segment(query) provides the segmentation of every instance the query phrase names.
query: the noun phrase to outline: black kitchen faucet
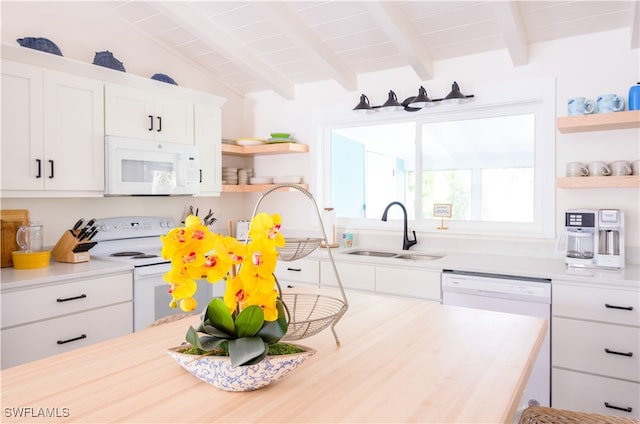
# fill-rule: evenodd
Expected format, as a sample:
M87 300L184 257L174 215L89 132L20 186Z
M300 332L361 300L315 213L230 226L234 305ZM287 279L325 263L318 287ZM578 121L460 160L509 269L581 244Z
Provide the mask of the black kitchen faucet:
M383 213L382 221L387 221L387 214L390 207L394 205L398 205L402 208L404 216L404 229L403 246L403 250L409 250L411 246L415 245L417 242L416 234L413 230L413 240L409 240L408 233L408 217L406 209L404 205L398 201L394 201L387 205Z

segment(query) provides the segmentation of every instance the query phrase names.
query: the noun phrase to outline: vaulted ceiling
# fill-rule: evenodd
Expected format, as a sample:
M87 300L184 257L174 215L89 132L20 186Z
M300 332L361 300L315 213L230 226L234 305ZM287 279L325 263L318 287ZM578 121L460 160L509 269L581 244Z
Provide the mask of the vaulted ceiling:
M240 94L271 89L287 99L295 98L295 84L332 79L349 91L356 90L358 74L399 67L410 66L421 80L433 79L433 63L438 60L502 49L507 49L514 66L526 65L529 60L529 47L534 43L597 32L625 28L629 28L629 49L638 48L640 41L640 7L637 1L306 1L142 1L108 2L112 12L161 45L208 73L211 77Z

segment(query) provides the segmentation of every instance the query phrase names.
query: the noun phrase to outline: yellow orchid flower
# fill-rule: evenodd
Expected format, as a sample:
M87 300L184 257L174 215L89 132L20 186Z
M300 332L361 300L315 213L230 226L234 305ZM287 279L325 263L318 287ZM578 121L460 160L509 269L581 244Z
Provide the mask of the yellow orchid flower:
M255 241L264 238L272 240L277 247L283 247L286 243L284 237L280 232L281 222L281 218L279 214L270 215L266 213L258 213L252 220L249 232L249 238Z

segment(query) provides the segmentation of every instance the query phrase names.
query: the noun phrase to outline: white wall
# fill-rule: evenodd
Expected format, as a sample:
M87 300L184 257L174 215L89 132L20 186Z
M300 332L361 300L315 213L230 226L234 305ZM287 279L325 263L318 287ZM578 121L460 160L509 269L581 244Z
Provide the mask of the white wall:
M582 96L595 99L598 94L615 93L627 97L629 88L640 80L640 61L638 49L631 50L629 29L625 29L531 45L528 66L513 67L506 51L498 51L456 59L434 62L435 80L421 82L410 69L404 68L359 76L359 91L347 93L332 82L309 84L298 87L295 101L285 101L270 92L259 93L249 96L250 108L254 116L254 132L261 137L275 131L291 131L302 142L310 144L312 152L320 149L314 117L325 107L340 108L347 116L358 101L360 93L366 93L374 105L385 101L388 90L393 89L401 99L415 95L419 86L423 84L433 99L447 94L453 80L458 81L464 94L474 93L474 87L490 83L552 77L556 79L556 108L558 116L566 116L566 102L569 97ZM555 143L556 167L547 171L564 177L566 163L571 161L616 160L634 160L640 158L640 129L568 134L556 132L555 139L547 142ZM556 189L556 231L560 231L563 224L563 211L574 208L620 208L626 213L626 241L628 262L639 263L640 229L639 221L640 205L639 189L635 188L619 189ZM554 242L550 240L495 239L483 237L448 236L435 230L426 234L418 234L419 249L457 249L471 251L540 256L556 256ZM256 162L257 173L298 174L305 176L306 181L316 182L318 168L311 155L307 158L271 157ZM399 233L356 231L356 240L363 244L399 243ZM298 201L280 197L280 207L287 212L298 209ZM291 213L296 226L303 227L313 221L305 220L311 215ZM317 187L312 186L312 192L318 197Z

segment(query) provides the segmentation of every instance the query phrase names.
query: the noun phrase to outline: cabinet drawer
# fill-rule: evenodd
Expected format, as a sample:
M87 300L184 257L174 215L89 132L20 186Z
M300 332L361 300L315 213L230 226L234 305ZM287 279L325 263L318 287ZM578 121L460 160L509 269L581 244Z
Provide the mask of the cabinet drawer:
M371 265L356 264L350 263L336 263L337 270L344 288L369 291L374 293L375 289L375 267ZM337 280L335 276L334 270L330 262L321 262L321 270L320 274L321 280L321 286L334 287L338 286Z
M80 280L2 294L2 328L23 324L66 314L70 314L107 305L128 301L132 299L132 274L130 272L121 274L111 275L85 280Z
M640 329L637 328L554 317L553 322L552 340L553 352L553 365L607 376L640 382L640 363L638 359L640 355Z
M638 291L571 286L567 286L553 283L552 288L552 312L554 316L562 316L636 326L640 326L640 295Z
M640 384L624 381L553 368L552 373L552 407L557 408L584 412L640 418ZM615 409L614 407L621 408L626 410Z
M440 273L427 270L410 269L376 266L376 292L380 293L421 298L438 301L441 301L441 284Z
M76 314L70 315L6 329L1 330L2 346L1 368L5 368L65 352L116 337L131 333L133 329L133 308L132 301Z
M276 276L281 283L288 282L297 282L319 286L319 261L314 260L303 259L291 262L279 261L276 266L275 273Z

